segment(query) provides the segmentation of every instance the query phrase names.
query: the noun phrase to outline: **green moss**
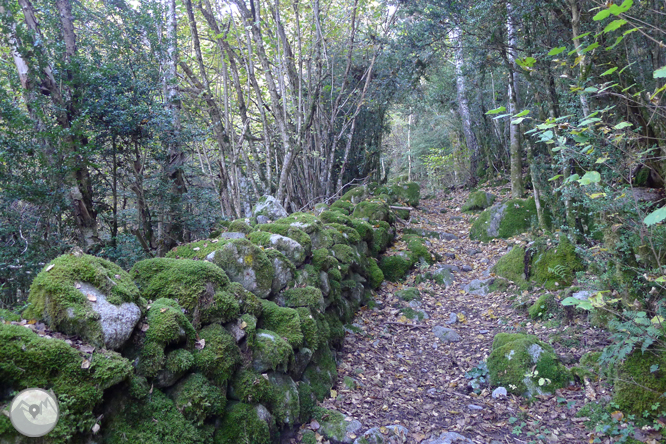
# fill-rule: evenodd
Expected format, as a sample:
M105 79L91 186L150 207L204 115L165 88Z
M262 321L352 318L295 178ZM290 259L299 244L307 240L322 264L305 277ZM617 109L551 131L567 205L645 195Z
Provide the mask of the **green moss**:
M351 225L351 219L346 215L339 211L332 210L328 211L325 211L320 214L320 218L323 222L327 224L334 223L345 225Z
M237 219L230 223L228 230L230 232L238 232L242 233L247 234L251 233L253 229L251 225L244 219Z
M538 299L528 310L529 316L533 319L546 319L555 316L560 310L560 306L559 302L553 294L547 293L538 298Z
M405 277L409 271L413 263L405 254L401 254L393 256L383 256L380 262L379 266L384 275L385 279L392 282L396 282Z
M356 244L360 241L360 237L358 233L355 229L341 224L325 224L324 229L331 238L334 244L348 244L352 245Z
M187 420L197 425L202 425L206 419L213 416L222 414L226 405L226 399L225 395L220 388L210 383L206 377L199 373L193 373L178 383L170 393L170 396L173 400L177 408Z
M253 367L255 371L263 372L268 369L275 370L281 369L286 370L289 362L293 356L293 349L286 340L281 337L278 333L262 329L257 331L255 343L253 348L254 358Z
M374 235L373 230L373 226L369 223L363 220L359 219L351 219L351 226L356 230L359 235L361 240L368 242L372 242Z
M334 256L337 260L343 264L359 264L359 256L357 251L353 248L347 245L343 244L335 244L331 249Z
M378 288L384 280L384 274L380 267L374 259L375 258L371 258L367 261L368 265L367 272L369 280L370 288L374 289Z
M271 435L271 428L273 424L273 420L271 417L271 424L267 423L258 413L257 406L241 403L235 403L230 406L220 426L216 431L215 436L215 444L270 444L272 440Z
M311 421L314 409L317 404L317 399L315 395L312 390L312 386L304 381L299 381L298 385L298 389L300 406L300 421L304 423Z
M112 262L82 253L62 255L50 262L35 278L30 288L28 300L30 306L22 313L25 319L44 319L51 329L68 334L77 334L97 346L104 346L104 340L99 317L82 291L77 288L77 283L88 283L102 292L110 304L119 305L128 301L140 305L138 289L127 272Z
M0 390L4 393L17 392L30 387L38 387L52 389L60 403L61 416L58 425L49 435L52 443L66 443L71 441L82 432L86 432L95 424L94 408L101 403L104 390L130 378L133 372L131 363L117 353L104 350L82 356L78 350L59 339L41 337L23 326L0 323ZM81 368L85 358L91 365L87 368Z
M538 340L536 336L521 334L499 333L494 339L491 353L487 361L491 385L505 387L509 392L519 395L529 394L534 395L540 391L553 393L557 389L566 386L571 379L570 373L559 361L551 346ZM538 383L543 377L543 385Z
M249 314L245 314L240 317L242 323L243 321L246 325L244 329L247 339L246 338L247 344L252 348L255 344L257 325L257 318L253 315Z
M224 271L217 266L208 262L185 259L155 258L137 262L131 270L131 276L135 279L143 297L150 300L165 298L177 300L180 306L186 310L186 316L196 327L214 322L227 322L238 317L240 308L239 304L234 295L224 290L229 284L229 280Z
M0 320L3 320L7 322L17 321L21 321L21 317L17 314L9 310L5 309L0 309Z
M480 240L486 242L494 238L508 238L527 231L536 223L537 217L536 207L534 199L530 198L525 200L521 199L516 199L510 200L500 205L496 205L482 212L472 225L470 232L470 240ZM498 223L490 220L500 211L504 211ZM496 233L492 228L496 228Z
M354 188L353 188L348 191L344 193L340 200L344 201L348 201L354 204L356 204L364 200L368 195L368 189L364 186L359 186Z
M331 439L337 442L342 442L348 439L346 430L349 423L345 420L345 416L340 412L319 407L315 407L313 411L313 418L319 422L321 427L319 431L325 438Z
M262 314L262 306L261 299L257 298L254 294L245 289L240 283L234 282L227 287L226 291L234 296L234 299L238 302L240 313L245 314L249 314L258 317Z
M327 271L332 268L337 267L339 263L337 259L331 255L328 249L323 248L314 251L312 257L312 264L317 270Z
M194 354L196 367L209 379L218 385L224 384L231 376L240 362L240 352L233 337L219 324L213 324L206 327L199 332L200 340L205 340L205 346L200 350L197 349Z
M279 299L284 302L284 306L293 308L300 307L308 307L314 310L324 310L324 300L323 295L320 289L312 286L308 286L301 288L294 288L284 291L281 295Z
M316 311L314 316L308 307L297 308L300 321L300 328L303 334L304 340L303 345L313 351L316 351L322 343L322 339L319 333L318 323L316 317ZM327 338L324 338L324 344Z
M497 197L493 195L484 191L477 191L470 194L466 202L461 209L465 212L470 211L474 211L483 210L489 207L493 204Z
M330 333L329 336L329 343L332 345L337 347L342 346L343 340L344 342L345 332L343 323L341 320L339 314L329 311L323 315L328 325Z
M312 242L310 236L302 229L279 223L275 223L267 224L263 224L256 227L256 230L260 232L267 232L284 236L292 239L300 244L305 250L307 255L309 255L312 248Z
M341 199L336 201L331 205L330 209L333 210L338 211L346 215L350 215L353 211L355 205L348 200L343 200Z
M211 253L217 249L222 242L217 239L207 239L180 245L167 252L165 256L166 258L179 259L204 259Z
M144 376L137 375L133 375L130 379L129 386L129 395L133 398L139 400L143 399L148 396L151 391L151 386L147 380Z
M508 253L501 257L493 268L492 271L499 276L514 282L517 285L523 289L527 287L527 282L525 278L525 249L521 247L516 246Z
M401 310L402 315L403 315L408 319L412 320L417 319L421 321L425 318L425 314L424 312L419 310L415 310L410 307Z
M551 290L564 287L570 285L576 272L584 269L582 262L576 253L575 248L565 236L561 236L557 248L548 250L538 255L533 262L533 269L534 279L538 282L543 284L546 288Z
M403 300L408 302L414 300L420 300L421 298L420 292L417 288L411 287L395 292L395 296Z
M321 221L315 216L309 213L293 213L287 217L276 220L274 224L288 225L296 228L300 228L308 234L311 234L321 228Z
M410 252L411 259L413 263L423 261L429 264L433 264L435 261L430 252L426 246L424 241L421 237L414 235L406 235L402 237L404 241L405 241Z
M405 203L413 207L418 207L420 199L420 187L417 183L413 182L406 182L408 183L398 184L392 185L389 190L389 194L393 196L396 200L400 202Z
M642 414L646 412L654 414L662 410L652 410L652 406L657 403L664 403L662 396L666 391L666 356L663 352L650 349L643 353L637 348L627 358L624 363L619 366L614 387L614 400L619 406L621 410L636 414Z
M120 410L111 419L105 429L105 443L114 444L136 443L149 444L204 444L207 440L206 434L185 418L171 399L158 389L155 389L141 401L119 403Z
M330 395L330 391L337 379L337 371L333 355L328 347L323 347L315 353L311 362L308 366L303 376L303 381L311 386L312 392L319 401L322 401Z
M300 441L304 444L317 444L316 435L314 431L310 430L305 430L302 435L302 440Z
M301 322L297 311L292 308L282 307L270 301L262 301L263 307L263 314L261 320L261 327L267 330L271 330L287 341L291 347L298 348L303 344L303 334L300 328Z
M363 219L370 221L382 221L391 222L391 215L389 205L384 201L377 199L362 201L356 206L352 214L352 218Z
M264 298L270 294L274 274L274 270L271 263L263 250L246 239L234 239L225 243L216 251L212 262L224 270L232 281L241 283L247 289L259 297Z
M275 404L275 393L274 388L267 378L258 373L248 369L243 369L236 373L231 381L231 387L236 398L242 402L250 404L257 403L267 406Z
M185 349L180 348L169 352L166 356L165 369L173 374L182 374L188 371L194 364L194 358L190 352Z
M390 231L390 227L388 223L384 222L380 222L373 226L373 238L370 244L370 251L372 255L376 257L381 253L385 251L392 241L393 239Z

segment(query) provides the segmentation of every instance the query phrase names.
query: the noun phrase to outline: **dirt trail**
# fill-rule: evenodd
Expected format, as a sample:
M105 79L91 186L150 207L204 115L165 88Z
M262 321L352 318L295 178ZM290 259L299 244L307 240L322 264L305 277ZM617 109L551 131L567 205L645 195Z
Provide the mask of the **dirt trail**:
M583 352L577 348L576 335L589 333L588 326L574 326L550 328L531 322L525 311L517 311L508 297L516 291L495 292L485 296L468 295L462 288L473 279L488 279L483 275L509 248L507 241L499 240L484 244L468 240L472 217L459 211L468 194L463 192L443 200L425 200L412 215L412 222L407 226L447 232L458 236L457 241L431 240L430 250L444 257L430 269L446 264L470 267L471 271L454 271L455 281L447 288L430 280L415 285L415 278L427 270L413 269L403 284L383 283L377 295L375 307L364 307L355 320L356 331L348 332L340 360L336 398L325 401L324 406L341 412L351 419L360 420L365 429L400 424L409 430L407 443L427 442L445 432L457 432L476 443L585 442L590 438L583 420L573 415L585 402L585 390L579 386L573 386L530 403L523 398L512 396L494 399L487 384L482 385L483 391L477 396L469 386L465 374L487 358L495 333L521 331L537 335L546 342L554 332L562 336L554 345L558 353L579 356ZM421 290L421 307L411 304L427 314L428 319L411 321L403 317L400 311L410 304L395 297L394 292L413 285ZM432 334L435 326L453 328L462 338L459 342L443 343ZM458 322L449 325L451 313L457 313ZM393 249L405 248L399 239Z

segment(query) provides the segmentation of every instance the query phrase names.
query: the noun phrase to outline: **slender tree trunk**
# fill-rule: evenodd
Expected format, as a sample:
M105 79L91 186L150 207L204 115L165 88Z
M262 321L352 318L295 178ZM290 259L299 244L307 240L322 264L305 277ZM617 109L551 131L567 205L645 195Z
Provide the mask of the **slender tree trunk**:
M413 116L412 113L411 108L410 106L410 111L408 125L407 149L408 153L408 181L411 182L412 180L412 166L411 143L411 134L412 120Z
M518 102L517 79L516 73L515 52L517 41L515 30L515 24L513 18L513 10L511 2L507 2L507 24L508 46L507 57L508 61L509 105L509 113L513 115L517 113ZM522 153L520 125L510 124L509 132L510 134L511 192L512 198L522 198L524 191L522 176Z
M470 165L467 186L473 188L478 182L477 169L479 153L479 145L475 134L472 129L471 117L466 92L465 78L463 73L464 57L462 44L461 31L459 27L455 27L450 34L450 39L454 45L456 81L458 105L467 147L470 154Z
M575 48L579 58L580 82L583 86L587 76L587 60L585 54L582 53L582 49L581 42L579 38L580 34L580 17L579 0L567 0L571 9L572 19L572 31ZM588 116L590 113L589 105L585 93L580 93L579 98L584 115L584 116Z

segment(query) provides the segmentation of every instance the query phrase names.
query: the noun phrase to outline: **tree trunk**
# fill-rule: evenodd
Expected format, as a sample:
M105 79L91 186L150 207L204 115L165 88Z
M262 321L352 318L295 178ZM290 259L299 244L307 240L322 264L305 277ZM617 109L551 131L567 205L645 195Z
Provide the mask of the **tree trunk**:
M580 10L578 4L579 0L568 0L572 16L572 29L573 39L576 51L579 58L579 62L580 76L579 81L582 87L583 86L587 76L587 61L586 57L582 52L581 42L578 38L580 34ZM584 116L588 116L590 113L589 105L585 93L580 93L579 98Z
M471 118L466 92L465 78L463 74L464 58L460 27L455 27L450 34L450 39L454 45L457 97L462 125L467 147L470 154L470 161L469 176L467 182L468 188L473 188L478 183L477 168L479 153L479 145L475 134L472 129Z
M517 78L516 74L515 51L517 41L515 31L515 24L512 16L513 10L511 2L507 2L507 25L508 47L507 56L509 77L508 75L509 90L508 94L509 98L509 113L514 116L517 112L518 104ZM510 134L511 194L513 198L521 198L524 193L522 174L522 153L520 125L510 124L509 130Z

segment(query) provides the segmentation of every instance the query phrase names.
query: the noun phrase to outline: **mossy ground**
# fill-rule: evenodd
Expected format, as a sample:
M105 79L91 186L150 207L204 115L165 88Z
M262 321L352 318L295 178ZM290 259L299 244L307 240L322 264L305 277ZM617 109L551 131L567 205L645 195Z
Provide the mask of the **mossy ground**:
M537 255L533 261L533 270L534 280L544 285L546 289L553 290L559 288L563 288L571 284L575 276L575 272L583 270L584 266L580 258L576 253L574 245L569 241L567 237L562 235L559 240L557 247L549 249Z
M614 387L614 400L622 410L641 415L645 413L651 414L662 411L664 409L653 410L653 406L657 403L664 405L662 394L666 393L666 353L649 349L643 353L639 348L629 355L624 363L619 366Z

